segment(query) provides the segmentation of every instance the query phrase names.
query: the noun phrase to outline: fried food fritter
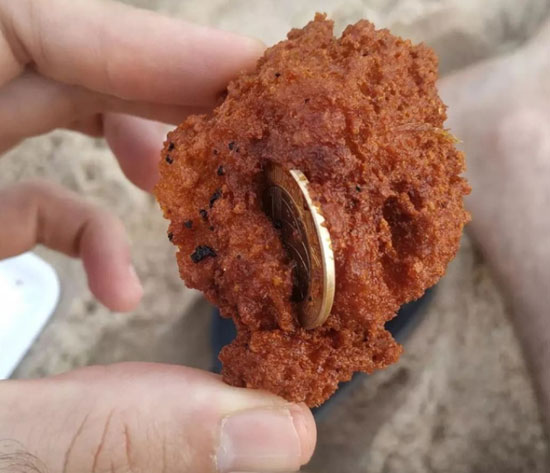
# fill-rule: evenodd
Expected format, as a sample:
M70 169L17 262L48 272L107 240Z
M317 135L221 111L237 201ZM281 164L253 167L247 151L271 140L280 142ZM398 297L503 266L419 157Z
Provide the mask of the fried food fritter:
M239 333L235 341L222 350L223 379L232 385L267 389L291 401L305 401L310 407L319 405L356 371L372 372L396 361L402 350L384 327L402 304L417 298L440 278L456 252L464 225L469 217L463 206L463 196L470 191L463 177L464 156L454 148L454 138L444 130L445 108L436 91L437 58L425 45L414 45L364 21L348 27L339 39L333 38L333 23L320 14L304 28L291 30L287 39L267 50L252 73L245 73L229 84L226 99L209 115L191 116L167 136L156 194L166 218L170 220L169 237L178 248L177 258L181 275L188 286L201 290L220 309L223 316L233 318ZM262 209L262 195L265 187L264 168L271 162L302 171L310 181L314 199L320 202L332 240L336 267L336 295L331 315L322 327L306 331L297 324L297 308L292 301L292 264L283 248L279 233Z

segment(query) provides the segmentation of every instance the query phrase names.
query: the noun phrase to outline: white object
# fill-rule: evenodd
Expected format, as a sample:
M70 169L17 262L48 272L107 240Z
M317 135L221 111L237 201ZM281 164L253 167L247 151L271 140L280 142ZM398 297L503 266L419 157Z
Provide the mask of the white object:
M36 338L40 333L57 306L60 294L60 285L55 270L47 263L33 253L26 253L19 256L0 261L0 379L7 379L15 369Z

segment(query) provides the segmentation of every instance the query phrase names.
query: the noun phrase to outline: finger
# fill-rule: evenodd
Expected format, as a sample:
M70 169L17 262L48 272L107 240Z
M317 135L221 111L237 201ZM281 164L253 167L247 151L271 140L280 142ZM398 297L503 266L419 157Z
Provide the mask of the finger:
M116 157L123 172L130 181L143 190L151 192L159 178L158 165L162 144L168 132L172 127L162 123L128 115L109 113L104 115L99 114L73 123L68 128L85 133L91 136L104 136Z
M127 115L115 114L106 114L104 118L104 135L110 147L117 158L123 172L136 185L146 191L151 191L158 180L158 165L162 145L170 128L161 123Z
M142 295L142 288L131 264L129 248L124 229L120 221L112 215L85 202L70 192L45 181L31 181L10 186L0 190L0 259L16 255L31 249L38 243L71 256L81 256L87 275L89 287L94 295L105 305L114 311L127 311L136 307Z
M216 96L239 71L252 67L263 49L260 42L237 35L164 17L158 14L107 1L39 0L0 1L0 39L2 30L5 36L0 42L0 57L6 68L0 70L0 84L5 83L23 71L25 66L31 64L42 74L68 84L77 85L129 100L186 105L211 105Z
M84 121L91 116L106 111L125 113L151 118L170 123L180 123L188 114L204 111L200 108L163 105L128 101L89 91L81 87L65 85L29 72L0 88L0 152L7 150L14 143L26 137L45 133L57 127L69 127L75 122Z
M66 126L67 129L75 131L97 138L103 136L103 114L99 113L90 115L84 118L79 118L74 120Z
M162 471L166 473L224 473L240 471L277 473L295 471L311 457L315 442L315 425L310 411L303 405L291 404L271 394L227 386L217 376L188 368L162 365L133 363L84 369L55 378L32 381L11 381L0 385L0 438L9 436L22 444L45 464L49 471L72 473L87 471Z

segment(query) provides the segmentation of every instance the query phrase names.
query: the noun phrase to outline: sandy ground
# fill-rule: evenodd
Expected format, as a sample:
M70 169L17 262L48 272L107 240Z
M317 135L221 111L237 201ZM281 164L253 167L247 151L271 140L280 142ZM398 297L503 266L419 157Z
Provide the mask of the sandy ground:
M405 343L405 355L396 366L370 377L366 377L319 419L319 447L311 464L303 470L311 473L338 472L501 472L547 472L547 448L530 379L509 320L506 305L483 260L466 236L459 254L441 283L421 327ZM113 314L95 302L86 288L81 263L38 249L59 271L63 288L62 301L53 319L14 375L23 378L62 372L78 366L127 360L142 360L179 363L208 369L210 362L209 341L210 307L193 291L186 289L178 278L173 249L165 237L166 226L153 199L127 182L103 142L61 131L27 141L0 160L0 185L33 176L45 176L87 196L90 200L111 209L124 220L132 241L136 267L146 289L142 306L130 315ZM325 11L336 20L337 29L364 16L407 37L428 42L440 55L443 74L516 46L527 39L550 10L550 0L440 0L322 0L318 1L260 0L135 0L127 2L202 23L254 35L271 44L284 36L290 27L304 25L317 10Z

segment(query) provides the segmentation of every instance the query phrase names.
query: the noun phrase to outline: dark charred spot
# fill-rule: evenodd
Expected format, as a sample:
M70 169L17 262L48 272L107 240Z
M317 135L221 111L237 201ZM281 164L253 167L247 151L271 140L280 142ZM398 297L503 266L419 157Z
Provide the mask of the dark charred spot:
M216 155L218 154L218 150L217 149L213 149L213 154Z
M195 250L190 256L192 260L194 263L198 263L204 259L208 257L216 257L217 255L215 251L210 247L206 245L198 245Z
M184 221L184 226L189 229L192 228L192 224L193 224L192 220L188 220Z
M199 212L200 215L205 221L208 217L208 212L204 209L200 209Z
M210 231L214 231L215 227L214 229L214 226L210 226L209 229Z
M221 165L220 165L217 170L217 174L218 176L222 176L225 175L225 170L223 166Z
M217 189L211 197L209 203L210 208L212 208L215 202L222 196L222 192L221 189Z
M356 185L355 188L355 189L357 192L361 192L362 189L361 189L360 185Z
M233 151L232 150L234 149L235 143L236 142L230 142L228 145L229 150Z
M173 234L174 233L170 232L169 231L168 236L169 241L173 241Z
M170 155L166 155L165 160L168 164L172 164L173 163L173 159Z
M310 102L310 98L306 98L304 101L305 105L306 104Z
M276 78L279 78L281 75L281 73L279 72L277 72L274 74Z
M240 147L237 147L235 150L236 153L239 153L240 149Z
M170 142L168 147L168 151L170 151L174 150L175 146L176 145L172 142Z

